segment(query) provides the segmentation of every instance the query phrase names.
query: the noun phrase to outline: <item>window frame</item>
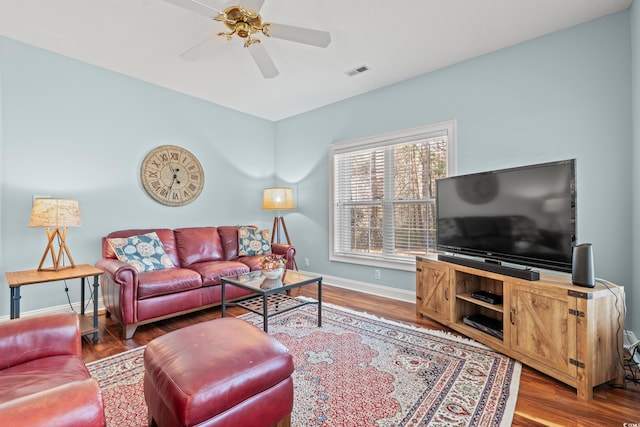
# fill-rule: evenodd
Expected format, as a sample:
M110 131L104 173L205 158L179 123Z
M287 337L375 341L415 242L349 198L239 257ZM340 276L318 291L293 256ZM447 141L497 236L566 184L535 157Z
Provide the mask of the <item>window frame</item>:
M456 121L452 119L436 123L367 137L359 139L339 142L329 145L329 260L340 262L409 271L415 271L415 257L403 259L388 258L383 256L336 253L335 243L336 224L334 200L336 191L335 184L335 156L359 151L388 148L395 145L404 144L447 135L447 160L446 177L455 174L456 166ZM385 215L384 225L393 227Z

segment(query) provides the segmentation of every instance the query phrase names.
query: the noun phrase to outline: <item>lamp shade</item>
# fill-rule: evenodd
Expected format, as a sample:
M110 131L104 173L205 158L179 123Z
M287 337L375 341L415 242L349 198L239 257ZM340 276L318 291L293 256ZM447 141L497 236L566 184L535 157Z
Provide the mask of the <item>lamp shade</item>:
M264 188L262 210L282 210L295 209L292 188L275 187L271 188Z
M79 209L79 205L77 200L46 198L37 198L34 202L29 223L29 227L81 227L81 221Z

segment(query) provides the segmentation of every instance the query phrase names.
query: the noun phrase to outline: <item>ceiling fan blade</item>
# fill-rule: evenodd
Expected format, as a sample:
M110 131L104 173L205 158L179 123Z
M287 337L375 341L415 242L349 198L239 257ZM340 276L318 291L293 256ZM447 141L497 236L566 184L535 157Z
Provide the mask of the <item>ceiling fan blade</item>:
M322 47L327 47L331 41L330 33L323 31L275 23L270 23L268 27L268 35L274 38L278 38L300 43Z
M165 0L164 1L186 9L196 13L202 15L212 18L216 17L220 14L223 9L217 0Z
M213 51L215 44L212 42L213 36L206 38L189 49L181 54L180 53L180 57L186 60L193 61L197 60L205 56L210 52Z
M240 3L240 7L241 7L248 10L252 12L259 13L265 1L266 0L241 0Z
M279 73L267 51L261 43L257 42L252 44L247 47L256 64L260 70L264 78L268 79L276 77Z

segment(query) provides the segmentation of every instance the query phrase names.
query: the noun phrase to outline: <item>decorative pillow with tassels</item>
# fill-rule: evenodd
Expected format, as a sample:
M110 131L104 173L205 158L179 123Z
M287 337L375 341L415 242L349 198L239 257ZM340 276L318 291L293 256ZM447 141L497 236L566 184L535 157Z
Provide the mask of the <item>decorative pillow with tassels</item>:
M238 256L249 256L271 254L270 234L268 230L261 230L254 227L238 227Z
M157 234L154 232L142 235L138 235L125 238L112 238L108 239L108 243L112 248L118 259L131 265L141 272L160 270L175 267L169 257L165 252L164 247Z

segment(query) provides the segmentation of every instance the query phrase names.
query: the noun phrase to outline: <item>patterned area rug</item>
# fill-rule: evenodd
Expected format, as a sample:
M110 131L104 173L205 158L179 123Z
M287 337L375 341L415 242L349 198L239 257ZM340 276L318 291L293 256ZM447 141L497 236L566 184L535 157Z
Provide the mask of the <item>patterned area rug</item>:
M297 427L328 426L510 426L513 417L519 382L521 364L474 342L437 331L432 331L399 324L323 303L323 327L317 328L316 306L307 306L270 318L269 333L283 343L292 353L296 369L294 373L295 397L292 425ZM146 426L147 412L143 395L143 371L142 358L144 347L88 364L89 370L101 383L107 416L109 427ZM252 313L241 317L261 328L262 318Z

